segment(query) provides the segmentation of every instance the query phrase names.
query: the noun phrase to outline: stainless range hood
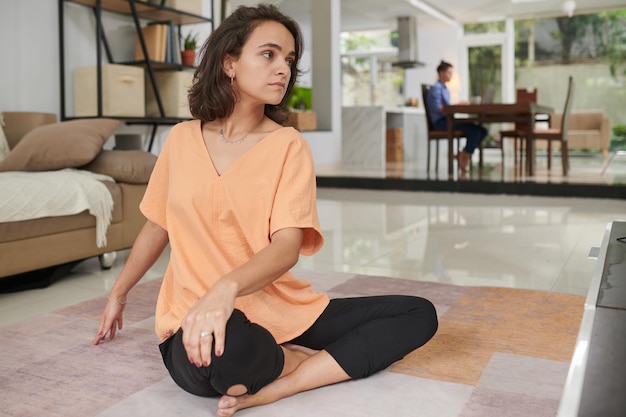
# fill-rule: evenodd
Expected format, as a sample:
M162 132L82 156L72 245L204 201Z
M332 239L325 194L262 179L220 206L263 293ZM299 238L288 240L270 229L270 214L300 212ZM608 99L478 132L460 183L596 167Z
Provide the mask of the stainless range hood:
M417 29L416 18L413 16L402 16L397 18L398 44L398 61L391 65L403 68L414 68L424 66L424 64L418 61L417 51Z

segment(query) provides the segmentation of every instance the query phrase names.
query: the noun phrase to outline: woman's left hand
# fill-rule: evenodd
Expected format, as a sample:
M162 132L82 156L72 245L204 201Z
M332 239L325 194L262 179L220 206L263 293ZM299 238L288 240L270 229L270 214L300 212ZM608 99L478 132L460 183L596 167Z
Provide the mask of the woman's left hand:
M211 350L214 344L215 355L219 357L224 353L226 323L233 312L236 295L235 285L226 281L218 281L206 294L195 303L181 323L183 331L183 344L187 353L189 360L198 367L211 365Z

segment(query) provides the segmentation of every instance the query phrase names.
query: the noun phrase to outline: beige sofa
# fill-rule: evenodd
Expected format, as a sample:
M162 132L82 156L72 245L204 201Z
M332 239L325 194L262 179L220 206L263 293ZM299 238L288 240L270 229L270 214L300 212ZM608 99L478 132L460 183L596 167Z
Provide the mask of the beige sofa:
M602 111L573 111L570 115L568 127L568 149L601 149L605 163L608 161L608 151L610 144L612 134L610 121ZM553 113L550 119L550 128L561 128L562 113ZM541 148L539 143L537 147Z
M106 246L98 247L96 243L96 219L86 211L79 214L0 223L0 281L5 277L18 278L21 273L70 263L131 247L145 220L138 207L145 190L148 179L156 160L155 156L147 152L137 150L127 151L110 151L99 149L95 150L95 157L79 168L113 177L115 182L103 181L113 197L114 205L111 222L106 232ZM17 171L3 165L16 150L15 148L21 138L28 134L30 139L37 131L41 135L48 129L54 127L71 128L71 122L57 123L55 114L21 112L4 112L4 134L11 150L5 160L0 162L0 171ZM73 164L81 164L85 161L79 160ZM87 125L89 121L84 119L83 126ZM100 143L104 144L106 138Z

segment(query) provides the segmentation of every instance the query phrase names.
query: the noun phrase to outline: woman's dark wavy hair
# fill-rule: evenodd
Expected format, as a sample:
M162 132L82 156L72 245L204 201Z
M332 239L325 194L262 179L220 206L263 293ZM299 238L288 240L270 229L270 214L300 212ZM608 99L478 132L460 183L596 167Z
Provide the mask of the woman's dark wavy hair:
M289 117L286 103L290 96L297 78L301 73L298 64L301 58L304 45L299 25L291 18L281 13L276 6L267 4L260 4L256 7L240 6L217 27L205 42L200 51L202 56L201 61L194 74L194 82L188 93L190 111L194 118L204 121L210 121L229 116L233 111L237 98L230 84L230 79L223 69L223 58L228 55L238 58L246 41L255 28L260 24L267 21L275 21L285 26L295 39L295 55L292 67L291 76L284 96L280 104L274 105L266 104L264 114L279 124L283 124Z

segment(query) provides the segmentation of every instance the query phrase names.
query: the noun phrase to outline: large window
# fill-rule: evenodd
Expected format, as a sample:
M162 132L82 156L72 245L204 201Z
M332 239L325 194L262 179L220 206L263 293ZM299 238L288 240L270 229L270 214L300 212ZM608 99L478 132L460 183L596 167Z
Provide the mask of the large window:
M611 121L613 126L626 125L626 114L623 110L626 105L626 10L621 10L588 15L519 21L515 24L516 40L516 88L537 88L539 101L558 108L562 107L565 94L567 76L572 75L577 85L573 103L573 110L603 110Z
M386 30L379 31L345 32L341 34L342 72L342 106L396 106L402 103L404 75L403 70L392 65L397 59L397 50L396 45L397 33Z
M623 148L626 144L626 112L622 109L626 108L626 10L584 15L576 15L570 18L566 17L520 20L515 22L515 88L537 89L539 102L560 110L564 104L568 77L572 75L576 84L572 111L601 110L610 118L613 128L612 149ZM498 84L498 76L495 63L499 59L497 47L481 47L468 50L469 82L469 96L479 96L487 84ZM502 21L477 24L465 25L464 30L466 35L500 33L505 30Z

